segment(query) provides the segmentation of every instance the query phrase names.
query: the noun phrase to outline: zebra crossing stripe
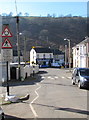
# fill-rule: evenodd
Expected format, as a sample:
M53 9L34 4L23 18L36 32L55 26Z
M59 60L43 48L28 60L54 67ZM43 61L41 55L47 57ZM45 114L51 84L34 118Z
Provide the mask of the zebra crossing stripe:
M63 79L66 77L62 76Z

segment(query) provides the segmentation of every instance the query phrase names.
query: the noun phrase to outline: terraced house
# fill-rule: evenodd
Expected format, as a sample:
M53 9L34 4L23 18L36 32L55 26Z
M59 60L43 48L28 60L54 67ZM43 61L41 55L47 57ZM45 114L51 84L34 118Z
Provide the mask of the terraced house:
M86 37L85 40L84 40L72 48L73 50L73 67L89 67L89 37Z

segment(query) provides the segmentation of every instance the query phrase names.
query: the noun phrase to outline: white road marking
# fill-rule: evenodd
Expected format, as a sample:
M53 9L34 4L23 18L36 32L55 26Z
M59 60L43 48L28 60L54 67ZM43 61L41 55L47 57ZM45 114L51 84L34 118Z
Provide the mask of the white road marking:
M55 78L50 78L53 79Z
M56 79L59 79L57 78L59 77L55 76Z
M43 76L40 78L44 79L46 77Z
M43 82L43 81L44 80L40 81Z
M48 76L48 78L51 78L51 76Z
M33 106L32 105L36 99L37 100L39 97L39 93L38 95L37 90L41 88L41 85L38 83L36 84L40 86L35 90L36 95L37 95L35 99L30 103L30 107L35 117L37 118L38 116Z
M64 79L65 77L64 76L60 77Z
M71 79L71 77L68 77L68 79Z

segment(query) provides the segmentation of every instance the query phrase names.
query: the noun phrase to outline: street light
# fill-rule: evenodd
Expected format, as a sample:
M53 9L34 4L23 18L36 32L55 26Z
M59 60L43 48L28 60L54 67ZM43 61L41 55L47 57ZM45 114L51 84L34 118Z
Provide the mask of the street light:
M67 68L67 54L66 56L67 52L66 49L67 51L67 45L65 45L65 68Z
M69 61L68 59L69 63L69 71L71 68L71 61L70 50L70 39L65 38L65 39L63 40L68 41L69 45Z

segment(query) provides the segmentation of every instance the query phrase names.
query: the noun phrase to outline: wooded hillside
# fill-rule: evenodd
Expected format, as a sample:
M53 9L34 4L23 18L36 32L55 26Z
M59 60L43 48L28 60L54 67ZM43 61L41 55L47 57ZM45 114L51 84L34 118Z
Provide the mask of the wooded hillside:
M20 37L21 49L23 49L24 41L24 35L26 38L27 50L28 50L33 46L40 46L56 48L64 47L65 44L68 44L68 42L63 40L65 39L63 38L69 38L71 41L71 46L73 46L78 43L82 41L87 34L87 18L77 17L61 17L57 18L49 17L20 17L19 20L19 32L23 34ZM10 24L10 28L13 34L13 37L11 41L15 49L16 45L16 41L17 43L16 36L16 18L14 17L11 18L7 17L3 17L3 24Z

